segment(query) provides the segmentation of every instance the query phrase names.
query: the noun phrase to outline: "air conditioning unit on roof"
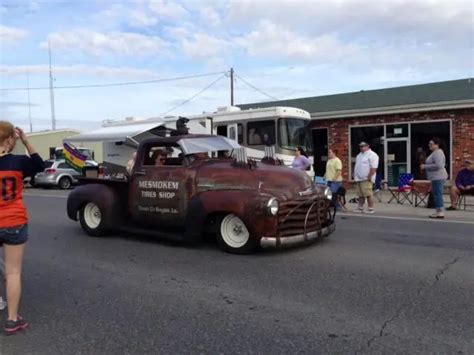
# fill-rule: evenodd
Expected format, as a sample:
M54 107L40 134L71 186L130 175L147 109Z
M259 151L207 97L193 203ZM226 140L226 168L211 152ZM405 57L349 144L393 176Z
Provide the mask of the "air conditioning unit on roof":
M224 107L219 107L217 108L217 112L237 112L242 110L238 107L234 106L222 106Z

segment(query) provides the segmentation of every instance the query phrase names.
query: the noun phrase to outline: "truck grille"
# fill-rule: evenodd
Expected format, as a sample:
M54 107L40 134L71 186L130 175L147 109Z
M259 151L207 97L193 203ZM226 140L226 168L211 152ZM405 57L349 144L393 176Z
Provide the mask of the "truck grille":
M329 205L329 201L324 198L308 199L308 197L302 197L302 198L280 203L280 207L278 215L278 237L285 237L304 234L316 231L326 225L330 217L328 209ZM306 222L306 229L305 226L305 220Z

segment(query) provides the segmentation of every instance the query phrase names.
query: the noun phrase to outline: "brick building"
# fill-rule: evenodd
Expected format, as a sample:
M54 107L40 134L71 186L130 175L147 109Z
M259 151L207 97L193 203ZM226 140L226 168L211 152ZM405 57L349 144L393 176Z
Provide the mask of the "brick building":
M466 158L474 158L474 78L392 88L296 99L239 105L243 109L276 106L288 106L300 108L310 112L312 119L310 126L312 132L315 169L317 175L324 175L328 147L335 149L343 162L343 173L345 180L351 180L353 166L358 149L358 143L363 140L369 142L380 157L379 175L391 185L396 185L400 173L411 172L418 179L425 178L419 168L420 162L429 154L428 141L435 136L441 138L447 159L447 169L451 179L455 176Z

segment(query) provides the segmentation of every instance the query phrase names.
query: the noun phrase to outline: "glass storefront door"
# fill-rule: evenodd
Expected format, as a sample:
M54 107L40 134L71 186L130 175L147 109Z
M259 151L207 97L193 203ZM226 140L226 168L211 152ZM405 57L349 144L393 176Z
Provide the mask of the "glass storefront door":
M387 139L387 152L386 156L387 168L387 182L389 186L398 186L398 183L400 174L409 172L409 154L408 139Z

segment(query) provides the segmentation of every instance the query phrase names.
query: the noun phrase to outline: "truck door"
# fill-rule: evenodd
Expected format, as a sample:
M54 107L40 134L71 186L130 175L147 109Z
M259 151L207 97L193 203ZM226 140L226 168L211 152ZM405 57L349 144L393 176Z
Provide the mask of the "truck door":
M192 188L192 177L188 175L188 169L183 166L144 166L138 167L133 174L130 187L130 212L134 220L150 225L158 226L183 226L188 200L188 195L187 190L189 186Z

